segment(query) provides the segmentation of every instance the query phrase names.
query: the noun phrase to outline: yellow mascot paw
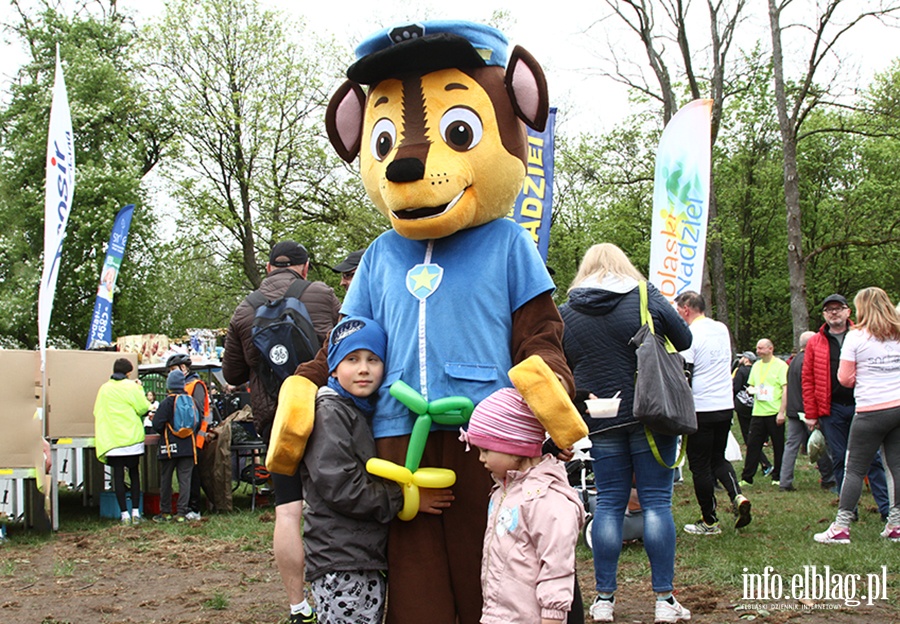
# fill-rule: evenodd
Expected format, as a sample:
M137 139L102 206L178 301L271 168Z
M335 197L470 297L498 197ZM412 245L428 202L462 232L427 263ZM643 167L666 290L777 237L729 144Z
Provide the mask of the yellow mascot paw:
M266 458L267 469L271 472L293 476L304 453L307 441L313 429L317 386L305 377L293 375L283 381L279 394L277 410L275 416Z
M559 448L566 449L580 439L588 435L588 429L583 419L577 411L558 378L540 356L532 355L509 370L509 378Z

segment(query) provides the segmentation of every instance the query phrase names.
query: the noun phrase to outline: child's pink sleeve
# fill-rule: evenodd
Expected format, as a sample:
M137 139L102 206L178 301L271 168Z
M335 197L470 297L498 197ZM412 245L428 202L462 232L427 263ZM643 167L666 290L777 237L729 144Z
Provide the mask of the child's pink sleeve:
M539 562L539 570L536 589L537 600L541 608L541 618L564 621L572 606L575 578L575 550L580 529L583 523L583 509L577 507L571 499L551 490L530 505L529 524L531 536Z

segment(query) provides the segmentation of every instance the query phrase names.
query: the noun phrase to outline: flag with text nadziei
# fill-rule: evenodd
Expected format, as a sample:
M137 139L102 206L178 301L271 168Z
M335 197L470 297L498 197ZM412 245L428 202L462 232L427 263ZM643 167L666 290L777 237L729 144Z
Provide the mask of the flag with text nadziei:
M658 149L655 168L650 262L648 278L671 304L678 294L688 290L700 292L703 278L709 202L711 150L710 127L712 100L699 98L682 107L670 121L664 130Z
M544 132L537 132L528 127L526 174L522 190L517 198L513 209L507 216L527 229L537 246L543 260L547 261L552 210L554 166L554 140L556 109L551 107Z

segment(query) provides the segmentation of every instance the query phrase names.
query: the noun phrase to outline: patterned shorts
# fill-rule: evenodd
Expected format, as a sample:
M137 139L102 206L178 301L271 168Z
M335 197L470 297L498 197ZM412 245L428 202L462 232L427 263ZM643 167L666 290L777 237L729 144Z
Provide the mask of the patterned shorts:
M310 582L309 586L314 599L319 624L377 624L382 621L384 612L386 588L386 577L382 571L342 571L327 574Z

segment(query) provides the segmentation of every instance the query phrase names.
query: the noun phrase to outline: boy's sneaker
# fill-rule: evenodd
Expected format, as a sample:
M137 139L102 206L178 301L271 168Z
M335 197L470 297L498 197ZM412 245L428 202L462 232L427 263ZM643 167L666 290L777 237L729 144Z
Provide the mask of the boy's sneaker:
M753 483L742 479L743 480L740 480L738 485L742 488L749 487L753 485Z
M132 520L130 516L126 517L121 517L119 522L123 525L128 526L132 525Z
M826 531L814 535L814 540L819 543L833 543L850 544L850 534L848 528L840 527L833 523L832 523Z
M884 529L880 535L884 538L896 542L900 542L900 525L894 526L886 525Z
M684 531L690 534L701 535L717 535L722 533L719 523L707 524L702 520L695 524L688 524L684 526Z
M185 523L186 521L186 516L178 514L178 515L174 516L174 522L179 523Z
M762 472L764 476L768 476L772 473L773 469L773 465L766 466L768 467L763 468Z
M735 498L734 504L737 517L734 527L737 529L747 526L751 521L751 502L744 496L739 494Z
M153 516L152 519L153 522L161 523L162 522L170 522L173 518L171 514L160 513Z
M598 596L590 608L590 613L591 617L594 622L614 622L614 615L615 599L613 596L609 601Z
M191 511L186 514L185 514L184 518L188 521L197 521L201 520L201 514L197 512Z
M684 620L690 620L691 616L690 611L681 605L673 596L671 604L668 600L656 600L654 623L673 623Z
M131 523L134 525L138 525L142 523L143 522L143 518L141 516L137 515L132 515L131 519Z
M310 614L306 615L301 613L291 614L288 621L289 624L317 624L318 622L316 612L312 611Z

